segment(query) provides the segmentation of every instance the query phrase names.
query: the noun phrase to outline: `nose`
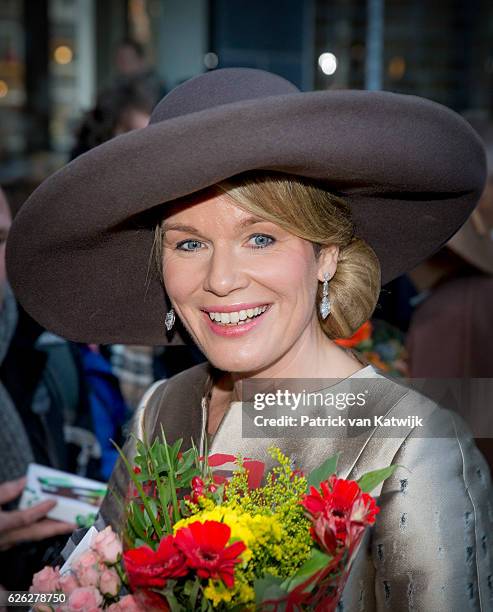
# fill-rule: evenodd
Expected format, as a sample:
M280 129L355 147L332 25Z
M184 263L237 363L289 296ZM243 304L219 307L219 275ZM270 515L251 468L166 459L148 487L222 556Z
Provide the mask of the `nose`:
M234 251L234 249L225 244L220 245L216 244L207 264L207 269L204 281L204 290L213 293L218 296L226 296L237 289L241 289L247 286L248 280L242 265L241 258Z

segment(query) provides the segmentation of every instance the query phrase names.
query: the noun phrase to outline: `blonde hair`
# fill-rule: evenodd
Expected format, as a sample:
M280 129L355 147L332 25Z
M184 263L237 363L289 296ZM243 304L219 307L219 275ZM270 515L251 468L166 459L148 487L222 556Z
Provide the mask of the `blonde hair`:
M316 306L320 324L327 336L332 339L349 337L372 315L380 293L380 264L374 251L365 241L355 236L349 205L341 198L329 192L321 185L312 180L292 175L255 171L229 178L213 186L215 190L226 194L242 209L276 224L293 234L312 243L317 258L324 247L335 245L339 248L336 272L329 283L329 295L331 302L331 314L323 321L317 307L322 294L322 283L319 283ZM154 246L157 264L162 274L162 233L160 225L156 230Z

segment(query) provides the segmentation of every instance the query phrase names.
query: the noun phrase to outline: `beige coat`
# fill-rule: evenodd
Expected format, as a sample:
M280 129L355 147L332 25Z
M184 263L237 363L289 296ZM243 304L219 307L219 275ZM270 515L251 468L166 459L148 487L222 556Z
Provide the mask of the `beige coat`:
M493 493L489 469L461 420L422 395L379 374L369 366L355 376L338 383L338 391L355 382L365 372L371 375L371 390L364 414L404 417L411 415L421 416L426 424L426 435L420 427L403 427L388 438L380 427L370 428L354 437L344 432L337 436L306 439L293 434L286 438L242 438L239 404L232 404L212 441L210 452L225 451L265 460L267 447L274 443L296 460L297 467L308 471L336 452L343 452L339 461L339 476L356 479L364 472L393 464L403 465L375 492L381 509L374 527L367 531L345 590L340 610L347 612L399 611L440 612L493 611ZM188 448L191 435L197 445L203 444L207 425L207 400L215 371L207 364L202 364L179 374L168 381L156 383L149 391L135 417L133 425L136 434L152 440L159 432L162 423L169 441L181 437ZM120 520L119 506L108 493L101 510L102 519L117 528ZM119 460L110 482L110 488L121 495L129 484L126 471ZM124 448L130 456L133 452L133 441L129 439Z

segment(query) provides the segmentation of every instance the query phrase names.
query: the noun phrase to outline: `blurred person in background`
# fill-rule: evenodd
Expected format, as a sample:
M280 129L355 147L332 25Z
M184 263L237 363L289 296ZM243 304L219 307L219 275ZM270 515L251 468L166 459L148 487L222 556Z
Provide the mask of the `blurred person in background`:
M100 93L94 107L85 114L76 133L76 142L69 157L72 159L118 135L137 129L145 127L148 123L153 106L153 99L144 88L137 83L130 82L119 84Z
M410 273L410 277L419 292L417 306L411 320L406 342L409 359L410 376L417 378L493 378L493 353L490 349L493 339L493 124L485 119L469 120L482 139L487 153L488 175L482 197L468 220L443 249ZM477 421L476 430L486 437L491 430L493 417L486 402L469 415ZM476 438L476 443L487 459L493 471L493 439L489 437Z
M117 84L121 84L136 83L144 89L147 94L152 100L153 106L166 94L166 89L161 78L153 67L148 63L144 46L139 42L130 38L125 38L118 46L115 53L115 66L117 74Z
M57 541L64 541L63 535L71 532L75 528L73 524L47 518L48 513L57 503L51 499L24 510L15 510L16 503L26 483L25 475L29 463L35 461L35 453L28 433L36 435L34 430L28 432L16 406L5 385L3 376L0 377L0 565L2 566L1 585L9 589L25 589L29 584L30 573L34 567L42 567L43 553ZM11 222L11 214L3 192L0 188L0 364L4 361L15 333L18 317L16 301L7 281L5 267L5 245ZM28 386L30 381L28 376L24 383ZM26 369L21 372L26 375Z
M96 431L103 450L107 457L103 467L104 475L109 477L116 457L116 450L110 442L110 438L114 439L112 423L120 427L127 419L125 404L131 410L135 409L143 394L153 381L153 347L129 347L122 345L79 345L87 376L93 389L93 412L97 424ZM148 124L154 101L146 89L141 87L138 82L126 81L118 84L100 93L95 106L86 113L76 134L76 142L70 157L73 159L95 147L121 134L144 127ZM134 55L138 57L141 49L140 44L135 49L131 46L121 48L121 57L122 69L130 74L140 64ZM112 396L117 402L111 401ZM115 383L115 376L119 389ZM111 408L117 406L116 411ZM110 409L105 411L104 406Z
M439 252L410 272L410 277L419 292L418 303L411 322L407 339L411 376L436 378L493 377L493 354L490 349L493 338L493 126L488 120L469 121L483 140L487 154L488 174L486 185L481 198L467 222Z
M117 345L81 347L87 375L92 382L109 375L107 364L111 365L112 373L117 377L124 400L130 410L134 412L145 392L155 380L167 378L206 359L194 345L175 346L171 348L143 346ZM77 140L71 154L71 159L120 134L144 127L148 124L154 100L139 82L121 82L100 94L94 107L84 117L76 135ZM107 477L111 471L111 462L116 459L115 450L108 438L115 438L111 431L111 419L105 418L109 411L98 411L105 421L95 428L103 450L103 455L107 454L107 459L103 461L103 477ZM130 67L135 67L139 63L130 59L137 51L131 46L122 48L123 66L127 57L129 65L124 69L131 72ZM110 386L117 395L115 385L107 378L106 390L111 394ZM121 406L121 400L116 396L116 402L105 402L109 406ZM120 426L122 414L121 410L117 410L117 419ZM95 416L97 423L99 418Z

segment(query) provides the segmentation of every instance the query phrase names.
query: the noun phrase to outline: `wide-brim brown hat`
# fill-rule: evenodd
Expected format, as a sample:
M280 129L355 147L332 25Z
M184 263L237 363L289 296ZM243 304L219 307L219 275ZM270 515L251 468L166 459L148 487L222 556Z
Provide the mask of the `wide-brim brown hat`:
M231 176L257 169L287 173L321 180L334 192L346 198L351 207L356 234L367 241L380 259L383 284L413 267L441 247L466 220L481 194L485 177L485 153L477 135L464 119L442 105L417 97L384 92L344 90L303 93L285 79L263 71L237 68L213 71L187 81L166 95L154 109L149 126L117 137L79 157L46 180L22 207L12 226L6 253L9 280L21 305L45 328L74 341L103 343L170 344L164 325L167 304L159 276L149 272L155 225L165 203L200 190ZM181 342L175 335L170 343Z

